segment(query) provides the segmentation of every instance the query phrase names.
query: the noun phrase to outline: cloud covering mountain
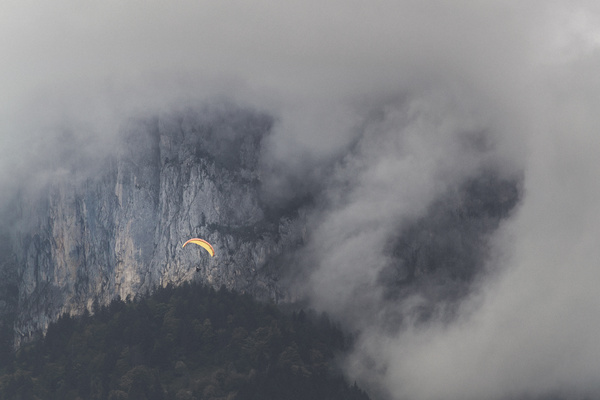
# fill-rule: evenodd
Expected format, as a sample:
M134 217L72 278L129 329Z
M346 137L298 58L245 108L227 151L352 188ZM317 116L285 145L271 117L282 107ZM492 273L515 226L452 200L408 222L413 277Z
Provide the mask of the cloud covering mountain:
M4 206L17 190L34 190L55 175L94 174L95 161L116 150L117 134L130 117L152 115L176 106L226 100L268 113L275 119L271 135L262 143L261 176L265 200L281 205L305 197L315 198L305 249L297 254L296 294L346 322L348 328L361 332L356 352L347 360L347 372L380 396L395 399L502 399L558 395L567 398L598 396L600 371L599 266L600 209L598 111L600 104L600 7L592 1L469 2L401 1L343 2L291 1L105 2L89 3L61 0L6 2L0 5L0 40L4 58L0 66L0 205ZM449 318L444 318L445 301L434 304L434 315L423 324L410 320L411 310L425 300L417 296L387 298L381 277L392 262L388 243L402 228L431 212L432 205L483 170L506 179L523 179L520 204L490 240L490 251L480 275ZM397 313L406 317L390 329L389 318Z

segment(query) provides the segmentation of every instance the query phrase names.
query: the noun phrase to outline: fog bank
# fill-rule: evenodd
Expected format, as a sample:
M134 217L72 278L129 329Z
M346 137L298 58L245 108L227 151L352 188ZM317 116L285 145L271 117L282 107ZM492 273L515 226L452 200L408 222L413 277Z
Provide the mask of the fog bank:
M62 0L50 3L33 0L0 4L0 41L4 52L0 71L0 205L4 205L17 191L44 186L56 174L93 174L93 162L114 151L121 128L131 118L165 113L173 108L227 101L270 114L275 120L272 135L263 141L261 168L265 199L279 205L306 197L314 199L305 249L297 255L297 284L290 290L359 333L356 351L347 359L346 372L377 396L394 399L496 399L558 395L570 398L598 395L600 321L598 315L600 188L597 183L599 139L600 8L592 1L469 2L399 1L350 2L198 1L101 2L96 4ZM380 274L395 261L386 246L409 222L427 214L431 205L482 171L492 171L502 177L523 177L521 203L490 240L491 256L481 263L482 274L451 318L444 318L444 303L433 304L438 313L425 324L410 322L411 309L423 298L386 298ZM389 330L389 316L404 314L403 323Z

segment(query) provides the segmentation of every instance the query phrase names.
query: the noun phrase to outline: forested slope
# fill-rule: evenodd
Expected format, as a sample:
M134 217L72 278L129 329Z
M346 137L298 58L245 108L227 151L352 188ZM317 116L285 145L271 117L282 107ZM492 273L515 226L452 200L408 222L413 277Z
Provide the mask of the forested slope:
M93 313L74 318L65 315L49 326L46 336L21 348L12 360L2 360L0 380L0 399L284 399L369 399L356 385L349 385L341 376L335 365L335 355L348 349L350 341L327 316L303 311L285 314L274 305L257 302L247 295L239 295L224 289L217 290L196 284L185 284L179 287L167 286L139 299L115 300L105 307L96 306Z

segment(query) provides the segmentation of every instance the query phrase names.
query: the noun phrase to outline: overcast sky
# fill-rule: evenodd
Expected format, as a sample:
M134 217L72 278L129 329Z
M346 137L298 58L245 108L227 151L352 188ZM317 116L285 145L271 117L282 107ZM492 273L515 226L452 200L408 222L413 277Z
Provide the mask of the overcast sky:
M281 174L269 177L267 190L285 196L299 177L306 177L306 188L325 186L327 205L313 222L309 256L317 267L304 289L318 307L341 316L355 309L355 327L364 331L359 347L348 363L348 373L395 399L493 399L561 393L576 396L600 393L600 294L600 156L600 7L593 1L401 1L397 0L209 1L5 1L0 4L0 203L24 181L43 180L64 168L57 160L67 151L108 148L124 117L161 110L177 102L224 98L271 113L277 120L272 137L265 144L264 163ZM420 215L445 190L489 166L505 174L524 173L524 196L518 212L494 238L495 257L488 263L503 272L483 282L466 303L457 321L410 328L392 336L375 323L379 297L376 276L387 263L381 244L405 219ZM470 145L478 140L487 143L485 149Z

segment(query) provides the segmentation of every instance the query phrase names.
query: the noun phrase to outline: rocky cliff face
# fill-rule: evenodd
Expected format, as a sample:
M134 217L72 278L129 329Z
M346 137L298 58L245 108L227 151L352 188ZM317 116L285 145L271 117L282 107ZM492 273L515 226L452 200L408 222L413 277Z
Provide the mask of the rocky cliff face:
M44 331L49 323L64 313L78 314L109 302L119 295L123 299L144 294L157 286L194 280L251 294L259 299L288 300L292 296L283 282L287 277L302 276L312 265L303 265L286 275L285 270L290 261L303 263L302 250L295 259L295 251L311 238L311 226L318 218L319 188L315 189L315 204L309 205L303 195L278 209L262 199L261 153L262 141L269 135L273 121L266 115L229 106L215 106L201 110L185 110L132 122L123 128L111 152L77 152L77 144L66 145L65 159L43 185L16 195L12 206L4 209L0 229L0 353ZM487 240L519 201L518 179L504 178L491 171L482 171L479 176L471 177L441 196L423 216L401 223L385 251L390 264L380 272L378 279L386 300L392 303L416 291L435 302L459 298L475 278L488 252ZM201 237L213 244L217 255L212 258L198 246L180 248L189 237ZM426 320L429 309L423 309L420 314Z
M286 215L272 211L260 200L258 166L261 141L271 128L271 120L265 115L225 107L197 112L188 111L134 123L125 128L116 152L102 159L93 172L73 170L52 179L41 196L21 196L13 210L13 224L3 254L4 298L0 299L0 313L14 323L16 345L47 327L48 323L63 313L77 314L98 304L105 304L115 297L133 297L157 286L197 279L218 287L222 285L261 298L276 299L282 295L274 270L277 258L301 243L301 222L297 212ZM214 245L216 256L212 259L197 246L180 248L189 237L203 237ZM9 315L8 310L17 310Z

